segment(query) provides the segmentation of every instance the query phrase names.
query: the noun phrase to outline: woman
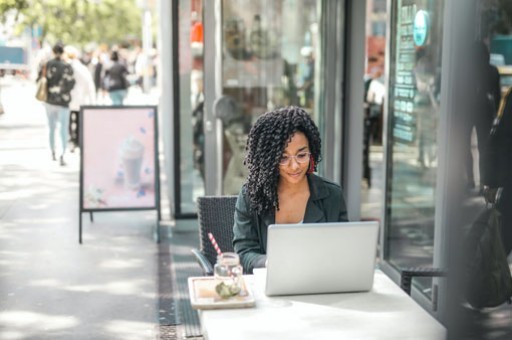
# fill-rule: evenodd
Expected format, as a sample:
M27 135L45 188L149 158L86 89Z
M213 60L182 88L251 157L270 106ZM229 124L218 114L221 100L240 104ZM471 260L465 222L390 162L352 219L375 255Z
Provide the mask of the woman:
M129 86L128 80L127 79L128 71L125 65L121 63L119 59L119 55L117 51L112 51L110 59L111 57L112 64L106 72L105 77L105 86L108 92L112 102L112 106L122 106L125 98L127 94L127 90Z
M79 147L79 120L80 107L87 105L94 105L96 92L93 77L89 70L80 60L80 52L76 47L70 46L66 46L65 51L68 61L72 68L75 79L75 85L70 93L71 99L69 106L70 112L69 129L68 129L72 146L71 152L74 152L75 148Z
M66 163L64 158L67 147L68 139L68 131L70 111L69 110L69 104L71 100L71 92L75 84L75 78L73 69L68 63L63 60L64 47L61 43L57 43L53 48L54 58L48 61L43 67L40 72L38 78L46 76L48 87L47 92L48 94L45 103L45 107L47 115L49 131L49 140L53 160L56 161L55 132L58 122L60 125L61 152L60 157L60 165L65 167Z
M494 122L489 138L488 161L481 180L484 185L483 193L487 203L496 203L497 208L501 214L501 235L505 252L508 256L512 251L512 209L509 208L512 206L512 88L509 88L502 99L497 116ZM502 189L498 196L498 188Z
M245 163L248 168L248 178L241 190L236 204L233 243L235 251L240 255L242 265L247 273L252 273L253 268L264 267L266 262L267 227L272 224L330 222L348 221L346 207L340 186L313 174L321 158L321 142L318 129L312 119L303 109L296 107L288 107L266 113L259 118L250 131L247 142Z

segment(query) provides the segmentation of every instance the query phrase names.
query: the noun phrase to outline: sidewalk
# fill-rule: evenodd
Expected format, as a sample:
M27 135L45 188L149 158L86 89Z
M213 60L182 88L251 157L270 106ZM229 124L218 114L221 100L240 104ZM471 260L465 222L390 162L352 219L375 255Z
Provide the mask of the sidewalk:
M66 158L68 165L63 167L51 159L47 138L46 118L43 106L34 99L34 84L2 79L2 103L6 112L0 118L0 339L156 339L159 335L159 263L161 252L153 237L156 215L155 211L94 213L94 223L90 223L88 214L83 216L84 244L78 245L79 173L79 152L69 153ZM129 101L136 101L136 95L132 95Z

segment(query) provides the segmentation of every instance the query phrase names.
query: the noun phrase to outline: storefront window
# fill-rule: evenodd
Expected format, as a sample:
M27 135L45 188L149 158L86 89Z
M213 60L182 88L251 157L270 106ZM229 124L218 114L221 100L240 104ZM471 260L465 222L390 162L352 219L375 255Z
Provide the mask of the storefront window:
M386 229L385 258L389 263L397 268L421 266L433 266L434 241L435 194L437 167L437 142L440 92L443 1L411 0L397 0L393 9L394 18L392 22L388 103L388 161L386 203ZM420 287L428 292L430 285L429 280L420 282Z
M203 89L203 45L202 0L179 0L178 37L179 45L178 52L179 68L179 133L180 137L179 144L179 167L175 170L178 172L176 184L178 193L177 197L179 213L184 214L190 214L195 213L196 209L195 201L198 196L204 195L204 144L203 111L204 96Z
M261 114L279 107L291 105L303 106L318 123L320 119L315 101L319 88L318 73L322 71L319 49L319 11L320 1L314 0L245 1L235 0L223 0L222 5L222 89L223 95L231 98L235 104L232 110L226 111L221 117L224 130L223 171L223 194L237 194L246 178L247 171L243 163L244 151L247 135L252 125Z
M367 0L365 49L366 53L366 64L364 76L364 100L362 118L363 116L363 178L361 206L361 218L365 220L380 220L382 216L383 163L383 113L386 100L385 77L386 25L389 16L381 9L385 2L376 0Z
M218 23L221 33L222 56L220 69L204 69L204 44L203 17L213 13L202 13L205 3L201 0L179 0L178 5L178 59L179 123L178 128L179 142L175 184L176 188L177 214L194 214L196 210L195 199L205 193L205 162L204 97L215 88L204 89L205 78L219 72L222 86L222 96L231 98L232 109L217 113L223 126L222 151L223 194L237 194L247 175L243 162L246 139L251 126L261 114L279 107L290 105L302 106L311 114L323 132L317 98L321 97L319 80L323 70L320 41L321 1L315 0L244 1L240 0L225 0L221 1L222 15Z

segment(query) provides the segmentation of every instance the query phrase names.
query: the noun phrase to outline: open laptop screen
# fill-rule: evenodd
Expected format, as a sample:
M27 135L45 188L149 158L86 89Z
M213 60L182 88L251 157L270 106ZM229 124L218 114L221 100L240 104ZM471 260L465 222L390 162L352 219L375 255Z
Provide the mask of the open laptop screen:
M378 233L378 222L372 221L360 222L310 223L270 225L268 230L267 253L267 273L265 293L269 295L287 295L367 291L372 288L375 265Z

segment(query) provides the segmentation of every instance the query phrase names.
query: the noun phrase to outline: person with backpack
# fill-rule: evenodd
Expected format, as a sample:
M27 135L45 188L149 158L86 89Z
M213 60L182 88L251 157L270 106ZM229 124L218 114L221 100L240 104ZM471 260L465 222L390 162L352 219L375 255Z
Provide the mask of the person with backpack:
M55 141L55 130L58 122L60 125L61 148L60 163L61 166L67 165L64 158L68 140L68 129L70 113L69 108L69 104L71 100L71 91L75 85L75 81L73 69L70 64L63 60L64 47L62 43L57 43L53 48L54 58L48 61L41 69L38 78L43 77L47 77L47 94L45 102L45 107L48 119L49 133L49 140L53 160L57 160L56 156Z
M128 71L125 65L120 62L119 54L117 51L113 51L110 58L112 62L112 64L107 70L105 74L105 87L108 92L114 106L122 106L125 98L127 94L127 90L129 86L128 80L127 79Z
M488 159L482 180L484 186L483 193L489 203L496 203L497 210L501 213L502 219L501 232L505 253L509 255L512 250L512 93L512 88L509 88L501 101L496 119L493 124L490 134L488 148Z
M473 171L473 164L474 162L471 150L471 135L474 128L476 134L479 158L478 165L480 176L480 186L479 191L483 190L482 178L489 178L492 174L493 169L488 167L489 161L489 143L490 131L501 99L500 76L497 67L489 63L490 55L488 48L483 41L475 41L472 46L471 52L473 56L471 66L471 72L468 72L468 95L465 103L468 114L465 125L463 127L466 139L465 158L465 164L468 190L475 188L475 177ZM490 174L485 173L490 171Z
M507 259L507 255L512 251L512 112L512 88L510 88L501 100L497 116L487 137L487 156L481 176L482 190L486 203L488 207L480 214L472 225L466 237L464 257L465 289L465 298L472 307L478 309L498 306L506 302L512 303L512 277Z

